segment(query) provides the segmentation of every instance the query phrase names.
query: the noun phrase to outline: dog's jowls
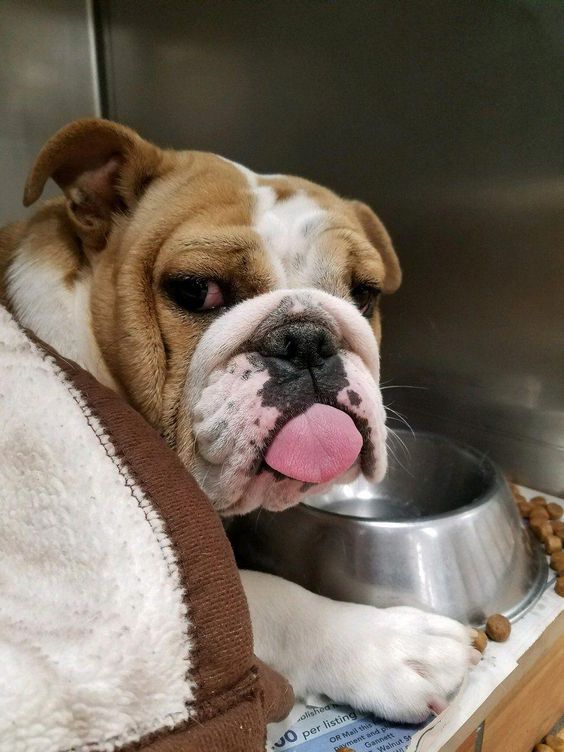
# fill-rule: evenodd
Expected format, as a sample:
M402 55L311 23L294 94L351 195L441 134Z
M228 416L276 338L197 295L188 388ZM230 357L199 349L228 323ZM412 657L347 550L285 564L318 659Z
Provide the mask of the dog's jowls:
M37 201L49 176L59 184L65 197L47 203L28 221L0 231L0 291L20 323L126 397L164 435L222 515L239 514L261 505L276 511L297 502L312 489L312 451L305 445L318 439L305 418L311 414L322 420L320 437L333 436L323 481L330 482L361 472L378 482L386 470L385 416L379 389L379 294L395 292L402 277L388 233L366 205L342 199L327 189L298 178L279 175L262 176L216 155L158 149L129 129L108 121L90 120L69 124L46 144L31 171L25 191L25 204ZM251 608L257 653L289 677L298 693L323 692L335 699L400 720L419 720L443 708L476 654L469 647L469 630L448 619L409 609L378 609L329 601L282 580L260 573L241 573ZM288 458L283 454L298 435L304 451ZM268 465L275 448L284 474Z
M378 360L376 343L368 324L350 304L318 290L284 290L274 292L246 301L217 320L203 336L195 351L186 383L183 407L192 417L192 430L198 451L193 463L194 474L221 511L242 513L261 505L273 510L279 510L295 503L312 485L289 478L280 478L264 463L265 449L288 419L317 403L335 405L352 417L363 437L363 446L357 462L345 473L350 476L360 471L377 480L383 477L386 466L384 415L378 384ZM300 331L308 331L327 333L335 344L324 357L306 367L275 355L280 329L284 338ZM181 458L185 448L178 446Z

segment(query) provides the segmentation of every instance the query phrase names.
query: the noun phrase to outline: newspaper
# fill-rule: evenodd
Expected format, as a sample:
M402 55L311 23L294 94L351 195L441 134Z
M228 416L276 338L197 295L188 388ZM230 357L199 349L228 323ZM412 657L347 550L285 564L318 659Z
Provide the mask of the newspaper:
M323 706L297 704L284 722L269 726L269 739L268 752L277 752L281 750L292 752L347 752L351 750L371 750L375 752L386 752L390 750L401 752L408 749L411 741L416 733L424 727L394 724L379 720L368 714L358 713L349 707L330 703Z
M548 627L563 612L564 602L554 591L555 573L551 570L548 576L545 592L534 608L514 624L510 641L503 643L490 643L480 664L472 670L455 698L443 713L418 726L397 724L378 719L368 713L360 713L349 707L331 703L328 699L310 698L307 704L297 703L285 721L268 725L267 752L383 752L438 752L480 707L497 686L501 684L517 666L520 658ZM521 492L528 498L537 494L533 489L520 488ZM561 501L545 494L547 500Z

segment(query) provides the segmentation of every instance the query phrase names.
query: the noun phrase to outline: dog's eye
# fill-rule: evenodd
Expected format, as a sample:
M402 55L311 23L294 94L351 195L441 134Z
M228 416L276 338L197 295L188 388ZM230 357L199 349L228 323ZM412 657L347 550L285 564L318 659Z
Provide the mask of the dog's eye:
M221 289L215 281L193 277L170 277L165 281L164 286L165 291L170 298L179 306L188 311L194 312L207 311L219 308L225 304L223 294Z
M376 300L380 293L380 289L374 285L364 284L359 284L352 288L351 293L354 302L361 314L369 318L373 312Z

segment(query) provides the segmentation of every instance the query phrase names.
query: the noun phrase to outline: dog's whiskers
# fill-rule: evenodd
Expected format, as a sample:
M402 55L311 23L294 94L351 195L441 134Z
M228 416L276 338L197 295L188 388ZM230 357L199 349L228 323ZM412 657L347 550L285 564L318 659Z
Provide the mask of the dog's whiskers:
M407 385L398 385L390 384L388 385L380 385L380 390L382 391L386 389L408 389L427 390L430 388L425 386Z
M391 444L389 442L387 447L389 452L398 465L406 472L414 478L414 474L402 463L397 455L394 451ZM410 458L410 452L408 448L401 438L390 427L388 430L390 439L393 438L400 442L405 453L407 460L411 459Z
M410 452L406 444L396 431L390 428L388 429L391 436L396 439L401 445L407 457L409 458L410 454Z
M397 463L401 467L405 470L405 468L401 462L399 460L397 456L390 445L387 448L392 457Z
M391 406L385 406L386 411L392 412L395 417L390 416L389 420L398 420L402 422L410 431L413 437L415 438L415 434L414 430L407 420L402 414L397 411L392 409Z

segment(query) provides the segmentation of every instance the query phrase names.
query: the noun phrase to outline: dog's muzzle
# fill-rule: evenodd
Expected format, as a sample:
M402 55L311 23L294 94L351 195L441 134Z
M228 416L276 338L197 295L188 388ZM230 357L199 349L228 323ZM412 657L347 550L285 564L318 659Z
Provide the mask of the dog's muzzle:
M193 432L197 452L193 464L195 476L219 509L231 513L247 511L261 504L272 510L294 504L310 489L361 471L368 477L378 478L385 468L385 438L384 413L377 384L378 360L377 344L367 324L353 306L321 291L278 291L244 302L219 318L202 339L195 353L186 392L190 400Z
M299 320L280 325L269 331L255 344L254 349L265 358L276 358L286 361L296 368L308 369L321 366L327 360L337 354L338 346L337 339L327 326L311 321Z
M282 427L277 426L264 453L264 464L269 468L289 478L307 483L321 483L331 481L349 469L357 459L363 446L363 439L350 416L335 406L337 395L345 382L342 363L338 357L339 344L335 334L328 325L317 321L298 319L270 328L252 348L258 353L279 389L274 403L285 421ZM266 397L267 389L263 388L262 392Z

